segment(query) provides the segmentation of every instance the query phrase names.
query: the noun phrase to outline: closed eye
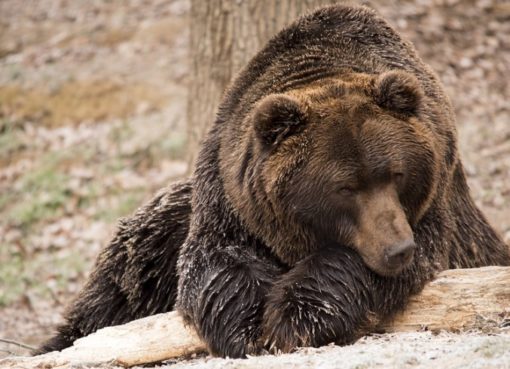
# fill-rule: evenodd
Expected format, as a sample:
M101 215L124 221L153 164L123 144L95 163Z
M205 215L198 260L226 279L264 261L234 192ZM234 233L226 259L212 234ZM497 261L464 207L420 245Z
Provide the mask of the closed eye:
M399 188L403 186L405 182L405 178L404 173L400 172L395 172L392 174L392 178L394 182Z
M353 187L347 186L341 186L337 191L337 193L343 196L351 196L355 194L356 192L356 191Z
M404 174L401 172L394 172L393 174L393 178L397 181L402 181L404 178Z

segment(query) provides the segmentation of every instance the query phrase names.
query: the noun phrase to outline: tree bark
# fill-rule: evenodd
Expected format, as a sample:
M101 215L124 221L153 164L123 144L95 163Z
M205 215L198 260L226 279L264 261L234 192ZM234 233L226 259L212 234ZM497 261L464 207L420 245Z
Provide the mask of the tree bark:
M191 32L190 49L191 81L189 87L187 112L188 120L188 146L190 171L198 153L199 144L214 119L217 106L226 87L232 78L256 53L274 34L301 15L320 6L339 2L333 0L191 0Z
M475 329L496 331L510 324L510 267L486 267L475 269L460 269L444 271L419 294L413 297L407 309L391 322L386 323L383 327L386 332L404 332L428 329L458 332ZM185 325L176 311L140 319L120 326L104 328L91 335L75 341L74 346L59 352L55 352L30 358L16 357L0 360L0 369L33 368L65 368L73 365L94 366L109 363L127 367L171 359L205 351L205 346L193 330Z

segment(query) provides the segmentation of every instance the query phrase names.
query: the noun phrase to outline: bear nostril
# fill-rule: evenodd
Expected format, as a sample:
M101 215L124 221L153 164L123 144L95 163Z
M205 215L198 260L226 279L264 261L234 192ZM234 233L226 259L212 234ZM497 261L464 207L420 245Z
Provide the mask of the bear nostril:
M388 265L392 268L396 268L404 265L410 262L416 248L417 247L413 239L409 239L400 243L389 249L386 253L386 257Z

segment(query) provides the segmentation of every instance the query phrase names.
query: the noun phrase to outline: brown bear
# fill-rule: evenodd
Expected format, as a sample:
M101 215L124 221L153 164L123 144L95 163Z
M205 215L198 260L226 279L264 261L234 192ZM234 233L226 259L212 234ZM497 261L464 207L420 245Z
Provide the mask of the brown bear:
M410 295L419 291L437 272L447 268L510 265L510 251L486 221L470 197L457 147L452 106L435 74L420 60L411 44L400 37L376 12L361 6L336 5L305 15L275 36L242 71L225 94L216 119L203 144L192 180L173 186L123 224L117 236L101 255L91 278L67 314L67 323L60 328L60 333L41 348L40 352L64 348L77 338L98 328L173 309L173 305L195 329L214 355L239 357L264 351L289 351L297 347L352 342L404 307Z

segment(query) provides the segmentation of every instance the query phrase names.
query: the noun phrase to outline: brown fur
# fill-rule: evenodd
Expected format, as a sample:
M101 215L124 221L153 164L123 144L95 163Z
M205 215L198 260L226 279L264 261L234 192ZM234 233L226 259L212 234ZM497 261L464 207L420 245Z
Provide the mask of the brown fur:
M398 267L392 271L384 267L386 251L413 237L407 218L416 223L432 196L437 185L438 170L435 165L437 151L433 134L410 113L420 108L421 92L415 78L403 72L388 72L377 77L359 73L347 73L336 79L329 78L283 94L269 95L256 105L247 120L254 122L246 135L255 157L267 156L265 166L256 180L264 182L257 187L249 180L245 180L238 174L248 168L239 168L239 159L244 153L229 150L225 162L225 187L246 223L271 244L280 259L290 265L308 255L326 241L352 246L363 256L366 263L381 274L395 274L403 268ZM406 195L405 191L422 187L424 194L420 199L417 193L408 194L407 216L401 203ZM339 215L358 220L356 226L338 220ZM384 91L386 101L380 102L380 88ZM244 143L234 150L244 151ZM330 240L316 239L327 235ZM273 137L273 142L267 143L267 137ZM286 239L270 240L275 236ZM271 228L270 222L278 223Z
M84 287L65 313L65 323L58 328L58 334L43 344L35 353L39 354L56 350L61 350L71 345L74 340L87 335L103 327L120 324L146 316L173 310L177 293L176 263L180 247L187 235L191 210L191 196L192 184L189 180L166 187L150 201L129 218L121 220L117 234L99 256L93 271Z
M272 39L238 76L224 97L215 123L203 145L195 173L192 225L180 256L178 309L197 329L213 353L235 356L257 351L258 345L286 351L298 346L351 342L376 324L404 307L410 295L419 291L436 272L454 265L510 265L509 250L475 207L469 195L457 150L455 124L452 106L435 74L420 60L411 44L405 41L383 20L368 8L340 5L322 9L297 21ZM237 250L245 261L234 273L224 250ZM476 253L464 250L466 245L476 244ZM216 255L224 255L213 263L207 263Z
M373 329L381 320L390 318L439 271L447 268L510 264L510 251L472 202L458 154L453 109L435 74L420 60L411 44L404 40L372 10L356 6L340 5L324 8L300 19L279 33L252 60L230 86L220 106L218 116L202 146L193 180L173 188L147 206L126 224L103 253L90 280L67 316L67 322L42 351L61 348L100 327L171 309L177 291L176 308L203 339L212 354L239 358L266 349L288 351L300 346L349 343Z

